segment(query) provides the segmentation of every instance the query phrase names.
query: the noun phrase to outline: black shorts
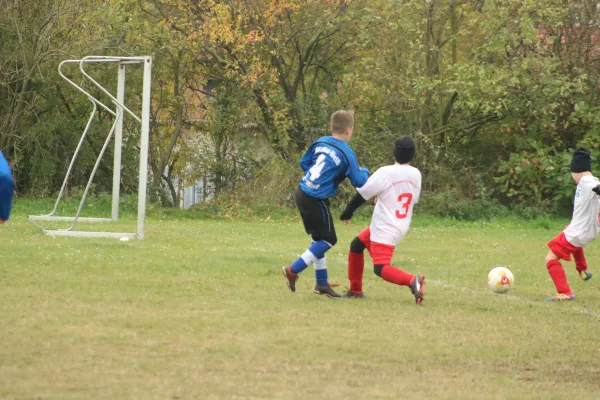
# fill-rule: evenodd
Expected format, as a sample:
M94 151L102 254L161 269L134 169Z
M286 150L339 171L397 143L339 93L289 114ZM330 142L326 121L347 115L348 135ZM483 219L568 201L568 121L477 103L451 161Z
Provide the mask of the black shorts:
M301 216L306 232L311 236L314 241L324 240L332 246L336 244L337 238L329 205L329 199L321 200L308 195L299 187L295 195L296 204Z

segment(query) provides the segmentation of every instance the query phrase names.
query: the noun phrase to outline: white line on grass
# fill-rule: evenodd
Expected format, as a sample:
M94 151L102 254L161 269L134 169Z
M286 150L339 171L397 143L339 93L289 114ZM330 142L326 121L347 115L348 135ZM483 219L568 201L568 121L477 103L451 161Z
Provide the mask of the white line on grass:
M467 287L454 285L440 280L431 279L427 278L426 284L431 284L452 290L466 292L475 295L486 295L484 296L497 295L489 291L477 290ZM588 310L577 306L570 302L570 307L567 309L562 307L557 309L564 312L574 312L600 319L600 313ZM545 302L545 300L535 301L512 294L503 294L502 297L508 300L515 301L530 305L542 306ZM340 264L347 267L347 260L345 254L337 252L332 254L327 257L328 263ZM365 271L370 266L365 265Z
M475 295L496 295L490 292L472 289L467 287L454 285L439 280L431 279L427 279L425 283L431 284L452 290L456 290L469 293ZM513 301L517 301L524 304L541 306L539 305L545 304L541 301L534 301L512 294L501 294L502 298ZM572 311L600 319L600 313L594 312L574 305L570 302L571 307L568 309L560 308L559 311Z

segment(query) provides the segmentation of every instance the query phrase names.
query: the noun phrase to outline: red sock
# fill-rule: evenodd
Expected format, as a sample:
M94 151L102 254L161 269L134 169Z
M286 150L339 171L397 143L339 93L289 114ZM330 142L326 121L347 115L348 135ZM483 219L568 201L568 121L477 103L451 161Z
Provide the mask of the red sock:
M585 270L587 270L587 263L584 254L583 248L577 248L577 250L576 251L572 253L574 257L575 262L577 271L579 272Z
M390 265L385 265L381 271L381 277L385 280L392 283L403 286L409 286L413 278L413 275L407 273L401 269L394 267Z
M568 284L565 272L563 267L559 261L555 260L549 260L546 265L549 273L555 285L557 292L561 294L572 295L572 293Z
M359 253L349 252L348 257L348 278L350 282L350 291L356 293L362 293L362 283L364 271L364 253Z

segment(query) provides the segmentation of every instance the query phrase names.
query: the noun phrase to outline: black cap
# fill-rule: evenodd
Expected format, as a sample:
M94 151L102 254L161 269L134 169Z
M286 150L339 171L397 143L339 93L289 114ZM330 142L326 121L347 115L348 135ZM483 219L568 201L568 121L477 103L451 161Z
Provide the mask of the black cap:
M588 171L591 172L591 159L590 154L591 154L590 150L580 147L574 150L570 166L570 170L575 173Z
M416 148L414 140L409 136L400 136L394 143L394 156L397 163L404 164L409 163L413 158L415 154Z

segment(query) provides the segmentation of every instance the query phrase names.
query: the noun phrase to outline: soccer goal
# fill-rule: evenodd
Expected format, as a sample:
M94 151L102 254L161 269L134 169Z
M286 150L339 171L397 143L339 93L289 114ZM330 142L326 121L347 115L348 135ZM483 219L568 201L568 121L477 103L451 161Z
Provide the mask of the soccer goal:
M53 209L49 214L29 216L29 220L42 228L44 233L51 236L68 236L143 239L146 208L146 195L148 168L149 129L150 113L152 56L128 57L88 56L78 60L66 60L60 63L58 70L61 77L71 85L84 94L92 104L92 111L72 158ZM119 208L123 121L125 113L141 124L140 135L139 178L138 191L137 226L136 232L115 232L83 231L75 230L76 222L95 222L118 221L119 217ZM114 121L90 175L78 208L74 216L59 216L55 215L66 187L76 159L91 125L97 112L99 106L114 117ZM97 170L104 154L114 135L114 154L111 211L111 218L100 218L80 217L81 212ZM141 117L125 106L125 83L127 66L143 64L142 100ZM116 97L89 75L85 67L95 63L109 63L117 65L117 90ZM83 88L65 76L63 72L63 67L68 64L79 64L79 70L84 78L106 95L112 102L113 108L105 104ZM37 221L71 221L69 228L54 230L46 229Z

